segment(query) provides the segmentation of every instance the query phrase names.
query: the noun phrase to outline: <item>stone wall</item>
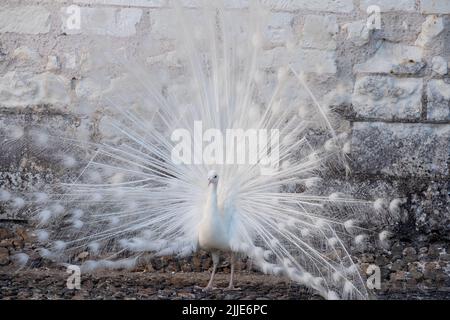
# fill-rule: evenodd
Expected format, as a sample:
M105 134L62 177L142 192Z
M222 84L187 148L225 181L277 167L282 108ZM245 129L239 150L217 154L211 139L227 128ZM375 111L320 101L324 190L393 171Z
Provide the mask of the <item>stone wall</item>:
M363 258L362 262L376 262L389 267L385 277L405 284L416 274L419 280L426 280L426 263L431 263L442 272L447 271L447 263L439 265L447 255L450 226L449 189L450 120L450 77L448 71L450 56L450 1L446 0L281 0L264 0L272 10L267 31L271 43L265 53L266 68L277 68L287 41L295 44L295 54L291 63L296 68L311 75L313 91L343 118L341 127L351 134L351 175L330 182L340 186L352 185L360 197L395 199L390 205L393 218L388 219L389 228L396 229L395 252L376 255ZM171 58L174 48L170 40L175 32L169 0L3 0L0 5L0 133L20 136L35 123L43 123L57 130L80 130L79 120L73 114L102 112L102 96L120 89L125 80L113 69L102 81L88 76L95 63L89 59L89 48L106 38L117 48L125 47L137 50L145 46L149 53L148 62L176 64ZM53 179L54 170L45 167L45 155L30 155L26 145L3 144L0 156L0 184L11 189L24 189ZM83 24L81 29L67 27L74 4L80 7ZM228 0L226 5L237 12L247 6L246 0ZM376 13L367 14L367 8L375 5L379 10L380 25L376 25ZM7 210L0 212L0 219L19 218ZM195 8L202 1L186 0L186 5ZM395 265L397 260L403 261L401 266ZM420 276L414 272L421 268ZM426 256L432 251L433 257Z

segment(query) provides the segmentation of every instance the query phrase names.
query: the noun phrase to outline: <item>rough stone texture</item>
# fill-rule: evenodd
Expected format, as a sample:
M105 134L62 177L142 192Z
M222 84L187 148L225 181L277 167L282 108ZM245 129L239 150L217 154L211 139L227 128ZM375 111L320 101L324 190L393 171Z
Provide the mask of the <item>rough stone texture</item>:
M351 22L342 26L347 32L347 39L353 42L356 46L361 46L369 42L369 29L367 28L367 24L365 20L361 20L359 21Z
M5 33L7 32L25 34L44 34L50 32L50 22L49 24L50 12L46 9L39 6L13 7L6 7L2 6L0 9L0 33Z
M263 0L269 10L267 27L263 29L265 51L259 62L264 72L276 74L276 70L290 63L296 71L306 73L311 89L330 114L337 131L347 133L352 145L347 150L353 170L348 175L337 173L315 191L326 196L338 189L357 198L371 201L383 197L388 205L398 198L398 207L366 218L395 235L388 249L370 248L356 258L362 269L372 262L382 268L382 289L378 296L387 298L447 297L450 291L449 274L449 153L450 103L448 63L450 59L450 0ZM101 118L108 106L104 97L124 99L129 105L144 103L137 95L126 93L133 84L124 72L104 59L94 59L91 51L106 43L112 55L125 49L131 56L145 54L145 61L155 69L169 68L157 79L172 96L186 97L186 80L175 41L180 35L179 22L174 19L170 0L3 0L0 9L0 186L19 192L33 192L51 182L71 174L61 164L60 152L55 144L41 149L36 127L49 127L55 135L96 136L100 132L107 138L114 138L103 128ZM207 296L191 291L193 272L207 271L211 263L209 256L200 255L188 260L178 261L172 257L151 261L152 271L161 272L140 282L141 274L131 279L124 273L113 274L118 284L126 280L131 291L113 290L105 278L85 279L112 289L79 294L63 292L57 285L45 293L32 286L33 279L46 287L54 275L31 274L12 279L10 273L0 279L3 297L92 298L226 298L224 291ZM230 297L239 298L266 296L277 298L309 298L301 292L287 292L281 283L259 278L249 280L250 289ZM0 226L0 264L11 266L12 255L25 243L24 238L14 232L6 234ZM79 30L67 29L67 6L73 3L80 5L81 23ZM26 219L28 213L1 203L0 219L17 222ZM368 15L366 10L369 5L379 5L381 13L381 28L370 30L367 26ZM227 0L225 5L245 23L248 0ZM289 89L298 104L309 103L308 95L297 86ZM201 0L184 0L184 5L191 8L193 17L201 20L200 10ZM148 289L145 284L156 279L165 279ZM20 294L13 286L30 288ZM24 138L31 136L33 143L24 143ZM227 266L221 266L221 272L227 272ZM271 79L266 87L274 88ZM200 275L202 283L207 279Z
M396 78L388 76L368 76L358 78L356 82L352 99L354 109L358 116L367 118L392 119L419 119L421 115L422 100L422 80L413 78Z
M426 13L449 14L450 12L450 3L446 0L421 0L420 5L421 11L422 13Z
M428 16L425 21L422 25L422 30L418 38L415 43L417 46L421 46L422 47L426 46L437 36L444 30L444 25L442 17L436 17L438 16Z
M363 63L355 65L354 70L355 73L380 73L403 74L416 74L424 67L424 63L422 61L422 51L420 48L413 46L407 46L399 44L392 44L388 42L384 42L373 56Z
M25 73L14 71L12 71L0 76L0 106L9 107L25 107L31 105L47 104L52 105L67 105L70 101L70 97L68 93L69 81L62 76L47 72L41 74Z
M448 162L450 143L450 125L423 124L368 122L356 122L353 127L352 152L356 155L354 164L356 170L373 174L381 174L404 177L449 177Z
M382 24L381 28L372 30L372 43L378 45L377 41L387 41L396 44L413 45L421 31L422 25L426 18L425 16L416 13L406 14L399 14L399 12L387 12L385 13L381 13L382 21L381 19Z
M158 8L163 6L166 4L167 0L75 0L72 2L79 4L104 4L108 5L129 6L143 7Z
M338 26L336 22L336 18L333 16L326 16L308 15L307 17L306 15L303 31L301 42L302 47L307 48L319 49L332 50L336 50L336 43L333 37L338 31Z
M334 51L326 51L311 49L305 49L301 50L298 50L295 55L294 61L292 64L296 69L306 73L328 73L333 74L337 72L336 59Z
M293 32L293 25L294 15L290 13L282 12L278 12L273 14L270 18L270 22L265 33L268 40L272 46L280 46L284 45L288 41L289 41L294 37Z
M310 0L286 0L282 1L274 0L263 0L263 3L269 7L278 10L308 10L321 11L332 12L347 13L353 10L353 0L324 0L320 1Z
M432 80L428 83L427 90L427 102L428 100L427 109L427 115L428 119L433 120L439 120L446 121L450 120L450 83L447 83L442 80Z
M438 74L441 75L443 75L447 74L448 70L448 64L446 60L442 57L441 56L437 56L432 58L432 70Z
M401 0L397 1L383 0L361 0L360 4L361 10L367 10L368 7L374 5L380 7L380 12L397 11L412 12L417 11L416 2L415 0Z

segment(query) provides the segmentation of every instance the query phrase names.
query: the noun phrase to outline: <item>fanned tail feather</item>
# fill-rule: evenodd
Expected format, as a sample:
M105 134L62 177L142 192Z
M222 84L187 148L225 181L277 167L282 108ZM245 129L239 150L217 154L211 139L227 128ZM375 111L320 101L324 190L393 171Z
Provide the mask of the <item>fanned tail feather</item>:
M48 128L38 128L29 143L38 151L58 149L63 169L71 173L69 183L53 185L50 191L28 198L32 217L37 226L37 241L41 243L40 255L58 261L72 262L80 252L89 252L89 259L82 264L84 270L124 268L133 268L144 254L187 256L198 250L197 243L198 228L206 195L206 175L212 168L220 174L219 190L220 202L227 217L232 249L250 257L263 273L286 276L317 291L326 298L368 298L364 282L348 250L355 237L353 221L357 220L358 208L364 208L368 203L337 194L329 197L309 193L310 187L320 182L320 176L326 174L325 162L343 159L342 147L325 110L313 107L308 114L298 112L303 100L294 93L303 90L313 94L300 74L284 60L284 67L276 71L263 68L265 39L262 21L264 10L253 1L250 9L238 12L228 9L219 1L212 4L208 1L201 9L185 9L178 5L174 11L181 24L177 52L184 76L180 91L188 93L178 96L169 90L159 90L160 85L143 66L103 53L128 72L130 92L144 102L140 106L127 105L127 97L113 92L107 100L110 105L107 115L101 121L102 137L94 139L69 136L63 137ZM172 153L176 144L172 139L173 131L181 127L194 137L196 121L202 121L203 130L216 129L224 134L227 129L279 130L279 166L270 167L270 174L261 175L266 153L275 147L267 145L258 155L256 164L195 164L173 163ZM325 141L315 140L313 135L320 131L322 136L333 140L337 148L326 148ZM193 147L192 159L201 159L202 155ZM196 27L198 20L202 20L202 30ZM13 132L19 139L24 134Z

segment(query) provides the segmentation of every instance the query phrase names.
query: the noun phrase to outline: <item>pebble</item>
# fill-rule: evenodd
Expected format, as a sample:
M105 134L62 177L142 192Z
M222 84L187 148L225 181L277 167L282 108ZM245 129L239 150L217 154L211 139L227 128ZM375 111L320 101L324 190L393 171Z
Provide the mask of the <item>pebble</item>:
M7 248L1 247L0 248L0 266L4 266L9 264L10 260L9 256L9 252Z

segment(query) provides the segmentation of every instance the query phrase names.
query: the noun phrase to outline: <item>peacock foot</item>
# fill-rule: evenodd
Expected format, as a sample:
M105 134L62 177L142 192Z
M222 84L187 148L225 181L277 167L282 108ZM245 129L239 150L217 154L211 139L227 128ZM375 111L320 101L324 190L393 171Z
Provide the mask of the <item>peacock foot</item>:
M195 291L196 290L200 290L204 292L210 292L217 289L216 287L210 286L202 287L198 286L194 286Z
M240 291L243 290L239 287L229 286L224 290L229 291Z
M219 289L216 287L212 287L212 286L210 287L208 286L202 289L203 292L211 292L211 291Z

